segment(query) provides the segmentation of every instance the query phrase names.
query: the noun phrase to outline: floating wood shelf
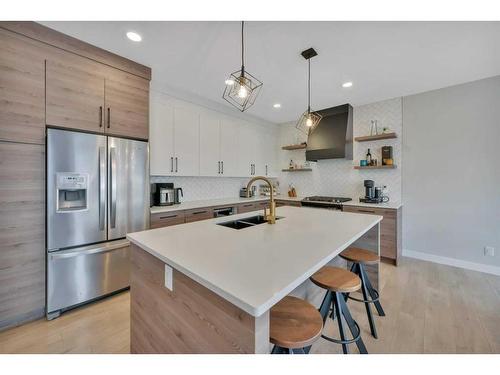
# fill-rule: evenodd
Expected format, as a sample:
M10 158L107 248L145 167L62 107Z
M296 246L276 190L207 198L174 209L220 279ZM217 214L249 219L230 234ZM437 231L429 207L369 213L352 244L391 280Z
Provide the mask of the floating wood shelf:
M395 133L383 133L385 134L381 134L369 136L356 137L354 141L361 142L371 141L387 139L392 139L397 138L397 134Z
M303 143L299 144L294 144L290 145L282 146L282 150L293 150L304 149L308 146L307 145L306 143Z
M375 166L354 166L354 169L364 170L367 169L395 169L396 167L396 165L379 165Z
M312 169L310 168L298 168L296 169L282 169L282 172L299 172L312 171Z

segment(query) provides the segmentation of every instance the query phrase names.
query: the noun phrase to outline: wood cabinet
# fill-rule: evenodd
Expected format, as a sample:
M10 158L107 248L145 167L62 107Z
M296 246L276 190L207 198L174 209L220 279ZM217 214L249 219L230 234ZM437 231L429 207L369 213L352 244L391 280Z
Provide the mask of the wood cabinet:
M0 141L0 286L0 330L4 328L43 316L45 304L45 228L44 149L44 145L25 144Z
M202 208L190 210L185 210L186 223L210 219L214 217L214 215L213 208L207 207L209 208Z
M185 215L184 211L175 211L171 212L151 214L150 226L152 229L181 224L185 223Z
M149 139L149 81L143 78L112 68L107 68L105 72L105 132L110 135L141 139Z
M133 75L69 53L59 53L58 57L47 60L46 65L46 123L49 125L139 139L148 139L149 107L149 81Z
M32 40L5 30L0 29L0 140L40 144L44 144L45 130L45 47Z
M384 216L380 226L380 255L384 258L391 260L397 265L401 257L402 251L402 208L396 209L375 208L367 207L344 206L343 211L346 212L350 212L368 214Z
M237 214L244 213L258 210L259 209L258 205L254 202L245 203L237 205Z
M97 132L104 132L105 80L99 69L99 64L70 54L66 54L62 59L54 60L47 60L46 65L46 124L55 126Z
M277 199L276 201L276 205L277 207L284 206L288 206L301 207L302 205L300 201L293 201Z

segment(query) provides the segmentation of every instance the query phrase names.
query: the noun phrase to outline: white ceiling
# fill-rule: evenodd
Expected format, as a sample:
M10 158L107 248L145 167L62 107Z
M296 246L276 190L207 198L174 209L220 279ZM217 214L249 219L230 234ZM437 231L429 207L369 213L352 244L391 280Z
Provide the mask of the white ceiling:
M500 74L500 22L259 22L246 22L246 69L265 84L254 106L247 110L249 114L274 123L293 121L306 109L306 82L307 65L299 52L312 46L319 54L312 61L312 109L320 109L345 103L359 105L386 99L430 90ZM41 22L45 25L151 67L155 84L204 99L217 105L229 105L221 98L227 74L240 68L240 22L181 22ZM124 35L129 29L140 33L144 40L139 43L130 42ZM354 86L346 90L340 86L344 81L352 81ZM282 103L279 111L273 108L273 103Z

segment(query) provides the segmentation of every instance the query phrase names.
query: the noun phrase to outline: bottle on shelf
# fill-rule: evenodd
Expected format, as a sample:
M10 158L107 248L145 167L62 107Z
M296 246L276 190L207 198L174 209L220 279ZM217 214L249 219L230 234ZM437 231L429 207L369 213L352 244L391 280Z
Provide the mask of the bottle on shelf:
M294 169L294 165L293 160L290 160L289 167L289 169Z
M366 161L368 166L370 166L372 163L372 156L370 152L370 149L368 149L366 156Z

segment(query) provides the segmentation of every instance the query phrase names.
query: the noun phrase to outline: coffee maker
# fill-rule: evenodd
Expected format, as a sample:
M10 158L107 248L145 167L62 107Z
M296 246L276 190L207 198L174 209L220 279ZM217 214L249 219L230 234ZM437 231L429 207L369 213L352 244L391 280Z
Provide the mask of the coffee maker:
M375 184L373 180L364 180L365 193L365 197L358 199L363 203L380 203L389 201L388 197L383 195L383 191L381 187L375 187Z
M151 201L152 205L157 206L164 206L173 205L175 202L175 191L173 183L152 183L151 186Z

